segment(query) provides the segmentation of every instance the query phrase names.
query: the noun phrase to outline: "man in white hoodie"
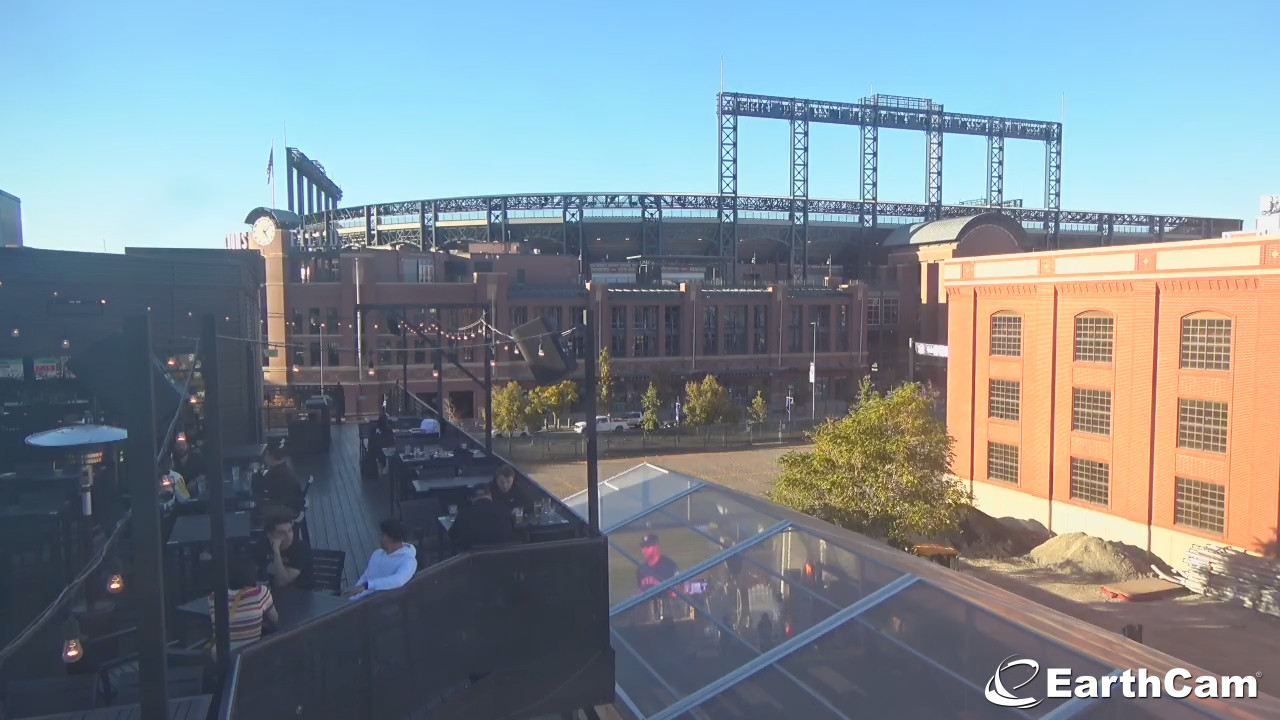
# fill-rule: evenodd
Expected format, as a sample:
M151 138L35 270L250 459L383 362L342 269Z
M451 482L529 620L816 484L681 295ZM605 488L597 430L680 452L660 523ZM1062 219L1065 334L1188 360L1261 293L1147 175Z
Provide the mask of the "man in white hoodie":
M344 593L345 598L360 599L376 592L402 587L412 578L417 568L416 549L413 545L405 543L406 533L405 528L398 520L386 519L380 523L381 537L380 542L381 548L372 554L365 572L354 586Z

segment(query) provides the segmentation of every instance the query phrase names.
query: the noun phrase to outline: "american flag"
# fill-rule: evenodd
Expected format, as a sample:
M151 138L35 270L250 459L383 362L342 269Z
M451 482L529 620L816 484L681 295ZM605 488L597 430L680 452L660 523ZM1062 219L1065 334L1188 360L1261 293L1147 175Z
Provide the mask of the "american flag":
M272 147L269 155L269 159L267 167L267 182L269 185L272 181L273 176L274 156L274 148Z

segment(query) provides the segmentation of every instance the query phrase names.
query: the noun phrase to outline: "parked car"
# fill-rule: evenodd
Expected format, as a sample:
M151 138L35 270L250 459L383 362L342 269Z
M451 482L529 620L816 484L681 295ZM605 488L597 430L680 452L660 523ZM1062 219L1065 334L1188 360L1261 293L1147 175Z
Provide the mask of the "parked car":
M627 421L621 418L613 418L606 416L597 416L595 419L597 433L608 432L624 432L628 426ZM579 421L573 426L574 432L581 434L584 433L587 426L586 421Z
M493 430L493 437L505 437L526 438L530 436L533 431L527 428L514 431L503 431ZM483 427L481 429L483 432Z
M643 414L642 412L630 412L625 415L624 418L629 429L636 429L640 427L642 422Z

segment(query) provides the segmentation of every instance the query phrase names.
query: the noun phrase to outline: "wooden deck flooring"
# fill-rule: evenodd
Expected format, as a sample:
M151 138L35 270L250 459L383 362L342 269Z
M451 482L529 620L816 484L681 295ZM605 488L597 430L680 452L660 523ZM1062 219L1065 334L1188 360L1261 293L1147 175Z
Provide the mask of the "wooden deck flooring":
M331 447L327 454L305 455L292 458L294 469L301 480L314 475L315 481L308 494L308 525L313 548L346 551L346 586L353 584L365 570L370 556L378 547L380 532L378 523L390 513L389 482L386 478L367 481L362 479L359 470L359 446L358 427L354 422L332 426Z

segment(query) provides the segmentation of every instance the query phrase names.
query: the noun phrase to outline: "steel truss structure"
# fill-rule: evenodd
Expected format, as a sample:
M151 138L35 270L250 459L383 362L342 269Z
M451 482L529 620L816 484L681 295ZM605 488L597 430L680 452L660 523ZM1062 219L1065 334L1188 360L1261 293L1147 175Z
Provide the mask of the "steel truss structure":
M1045 142L1046 166L1045 216L1039 220L1049 247L1057 247L1060 224L1062 123L945 112L943 106L928 99L875 94L856 103L848 103L723 92L718 95L718 114L720 119L719 190L731 203L737 200L738 117L750 117L789 120L792 132L791 175L791 252L793 277L807 274L806 249L808 210L809 126L811 122L861 126L861 198L869 211L859 214L859 225L875 227L878 220L878 152L879 128L918 130L926 134L926 193L922 220L933 220L947 216L942 201L943 139L946 133L987 137L988 143L988 205L999 208L1003 205L1005 152L1004 143L1007 138ZM721 211L722 237L726 231L723 227L737 217Z
M661 257L665 224L689 220L718 223L720 235L707 260L726 263L735 260L739 223L789 221L792 238L804 236L813 217L820 217L823 225L847 226L854 238L860 233L870 241L873 228L886 229L934 218L964 217L996 210L1020 222L1031 232L1065 224L1075 233L1096 232L1102 245L1110 244L1113 234L1149 233L1154 241L1163 240L1166 234L1186 238L1212 237L1240 227L1239 220L1026 208L1007 203L1000 208L968 204L935 206L931 204L809 198L807 164L804 172L794 175L793 195L783 197L716 194L609 193L587 194L534 194L445 198L338 208L305 216L297 248L314 250L405 245L424 250L441 250L447 243L444 230L470 229L472 242L500 242L507 238L511 225L527 218L545 219L559 217L562 223L547 229L556 235L562 253L590 262L583 226L595 219L611 220L632 219L641 226L646 258ZM808 148L808 129L802 122L797 129L795 149ZM804 262L804 247L792 244L792 264Z

